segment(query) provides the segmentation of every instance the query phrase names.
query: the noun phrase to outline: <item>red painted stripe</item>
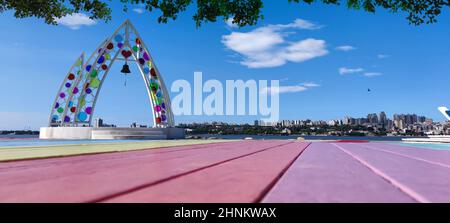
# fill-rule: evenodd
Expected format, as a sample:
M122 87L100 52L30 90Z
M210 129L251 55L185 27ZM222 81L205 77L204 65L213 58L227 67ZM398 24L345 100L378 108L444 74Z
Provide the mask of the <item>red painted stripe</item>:
M334 142L345 143L366 143L370 141L366 140L337 140Z
M280 175L299 155L303 150L307 147L308 143L293 142L288 144L271 148L245 156L199 171L149 187L142 188L133 192L105 200L107 202L254 202L259 200L262 193L267 192L267 187L272 185L277 180Z

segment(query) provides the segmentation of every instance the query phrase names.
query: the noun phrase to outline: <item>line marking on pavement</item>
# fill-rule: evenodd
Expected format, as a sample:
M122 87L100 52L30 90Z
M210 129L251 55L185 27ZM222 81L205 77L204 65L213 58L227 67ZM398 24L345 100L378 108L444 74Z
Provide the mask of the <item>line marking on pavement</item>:
M310 141L297 156L284 168L272 182L263 190L253 202L254 203L259 203L263 202L267 195L271 192L274 187L280 180L294 163L295 163L304 152L312 143Z
M404 154L391 151L383 149L373 147L371 146L361 145L359 146L364 147L368 149L380 151L396 155L420 161L431 164L443 167L448 168L450 169L450 165L425 159L424 159L417 157Z
M376 174L382 178L387 181L395 187L409 196L418 202L423 203L431 203L429 200L424 197L407 186L399 182L382 171L356 155L340 146L334 143L330 143L342 151L356 160Z

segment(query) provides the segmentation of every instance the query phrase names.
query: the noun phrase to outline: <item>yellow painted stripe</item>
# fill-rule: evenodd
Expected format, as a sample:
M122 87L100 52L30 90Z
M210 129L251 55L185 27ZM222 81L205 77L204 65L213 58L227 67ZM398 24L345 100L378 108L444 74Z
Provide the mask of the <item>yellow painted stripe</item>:
M87 154L100 153L117 152L138 150L165 147L189 145L223 142L228 142L233 140L196 140L191 139L187 140L157 140L138 142L112 143L92 144L61 145L28 147L14 147L0 148L0 161L7 161L28 159L41 158L60 157Z

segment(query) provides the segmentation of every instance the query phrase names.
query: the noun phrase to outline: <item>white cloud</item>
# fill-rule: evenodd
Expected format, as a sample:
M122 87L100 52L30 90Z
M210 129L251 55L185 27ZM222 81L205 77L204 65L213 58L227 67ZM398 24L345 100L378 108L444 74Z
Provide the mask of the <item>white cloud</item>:
M282 24L270 25L267 27L272 27L284 29L289 28L305 29L309 30L313 30L322 28L324 26L305 20L301 19L297 19L293 22L288 24Z
M376 72L368 72L363 74L365 75L363 76L369 77L373 77L382 75L382 73Z
M350 74L359 73L363 72L365 70L362 68L350 68L343 67L339 68L339 73L342 75Z
M297 19L293 23L287 24L270 25L258 28L248 32L232 32L231 34L222 36L222 43L229 49L242 55L244 59L239 63L250 68L258 68L275 67L283 65L288 62L301 62L328 54L325 41L311 38L292 42L287 42L285 38L288 34L282 31L289 28L300 29L317 29L318 26L305 20Z
M84 25L87 26L95 25L97 22L94 20L90 19L87 15L80 13L75 13L73 14L64 16L64 17L55 19L58 24L69 27L71 29L77 30L78 29L82 26Z
M315 87L317 87L321 86L312 82L308 82L306 83L302 83L298 85L289 86L269 87L268 87L261 89L260 93L263 94L276 94L289 93L293 93L305 91Z
M309 88L316 87L317 87L321 86L313 82L307 82L300 84L302 85Z
M339 72L341 75L352 74L357 74L362 73L363 76L368 77L373 77L382 75L382 73L376 72L364 72L364 69L362 68L351 68L341 67L340 69L339 67Z
M238 28L238 25L233 23L233 18L230 18L226 20L225 23L226 23L228 27L233 28Z
M272 48L276 45L284 42L282 35L278 33L271 29L263 28L259 28L247 33L241 32L232 32L231 34L222 36L222 43L224 43L226 47L232 50L241 54L248 55L260 52L266 51Z
M348 45L342 45L344 46L339 46L335 48L335 49L339 51L343 51L347 52L348 51L355 50L356 48L352 46Z
M376 56L380 59L384 59L390 57L390 55L383 54L379 54Z
M325 41L323 40L318 40L310 38L308 39L303 40L296 42L295 42L289 45L284 53L287 60L294 62L300 62L312 59L316 57L322 56L327 54L328 52L325 48Z
M133 11L139 14L145 13L143 12L146 11L142 8L134 8Z

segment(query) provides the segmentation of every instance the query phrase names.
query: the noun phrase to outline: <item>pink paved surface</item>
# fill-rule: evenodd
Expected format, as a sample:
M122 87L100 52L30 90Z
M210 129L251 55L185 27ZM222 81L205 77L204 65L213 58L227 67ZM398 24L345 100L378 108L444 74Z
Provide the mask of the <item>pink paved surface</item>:
M396 180L401 185L397 186L402 190L405 191L415 197L420 201L425 202L446 202L450 201L450 167L446 167L422 160L414 159L411 157L403 156L393 153L388 153L378 150L384 148L383 144L371 148L380 148L378 149L370 149L361 145L351 144L343 148L350 152L374 166L375 166L385 175ZM445 154L446 151L441 151L441 155ZM405 190L411 190L409 192Z
M397 189L362 165L351 157L341 151L330 143L313 143L291 167L264 199L263 202L396 202L414 202L411 198L397 190ZM346 143L340 143L340 145L346 145Z
M220 143L213 145L199 145L171 148L93 155L14 162L0 163L0 201L7 202L37 202L41 201L50 202L80 202L99 201L163 182L175 177L180 176L229 161L244 156L292 143L288 141L252 141L250 142L238 142Z
M431 162L436 163L450 167L450 150L443 150L423 149L419 149L416 147L412 147L401 146L393 144L383 143L367 143L360 146L362 146L369 149L373 149L377 150L381 152L386 152L394 154L406 156L412 158L424 160Z
M450 202L450 151L433 150L382 143L344 143L316 142L312 143L293 141L269 140L253 141L247 141L207 144L135 151L9 162L0 163L0 202L261 202Z
M268 194L263 201L268 202L450 202L450 169L447 165L450 157L449 151L432 150L379 143L314 143L305 151Z
M248 202L257 202L280 176L306 147L309 143L302 143L296 142L266 150L228 162L223 163L207 169L193 173L186 177L181 177L150 187L108 200L106 202Z

